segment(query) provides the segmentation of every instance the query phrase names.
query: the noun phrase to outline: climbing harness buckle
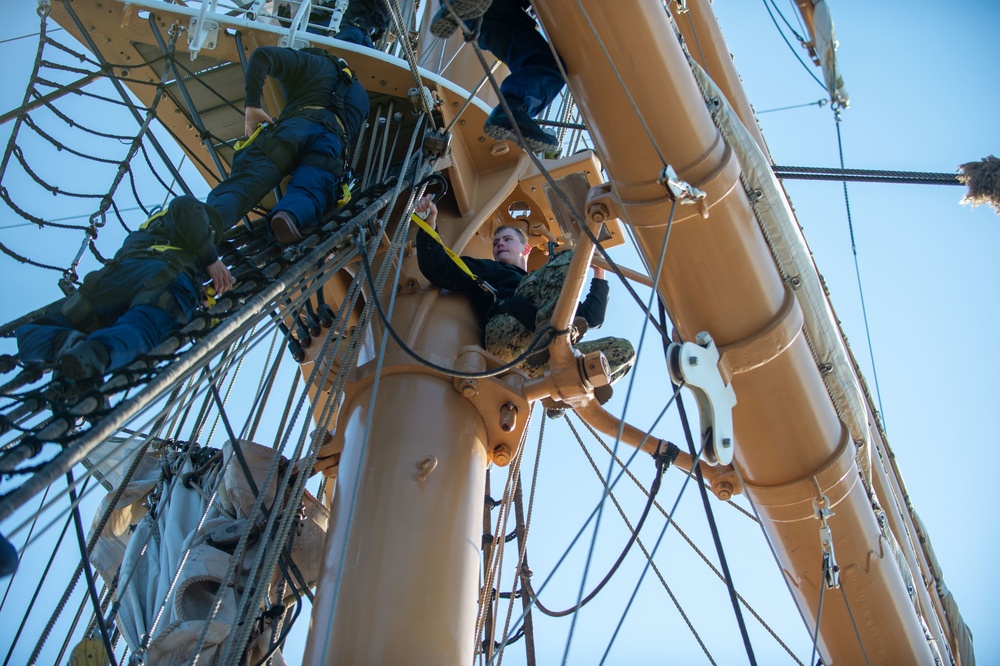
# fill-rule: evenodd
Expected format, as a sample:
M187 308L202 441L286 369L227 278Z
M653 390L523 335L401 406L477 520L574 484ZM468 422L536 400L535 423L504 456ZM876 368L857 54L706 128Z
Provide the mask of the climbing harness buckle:
M726 382L718 366L720 356L717 348L709 333L701 332L696 337L696 342L672 343L668 349L668 366L671 377L675 384L685 383L695 395L700 414L703 448L702 456L711 465L726 465L732 462L734 450L734 434L732 410L737 401L732 385Z

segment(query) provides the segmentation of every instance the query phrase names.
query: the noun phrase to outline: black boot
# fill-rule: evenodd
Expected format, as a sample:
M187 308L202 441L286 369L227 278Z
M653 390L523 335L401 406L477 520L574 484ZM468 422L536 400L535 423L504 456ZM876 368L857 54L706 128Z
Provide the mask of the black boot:
M492 3L492 0L442 0L441 5L431 22L430 33L442 39L449 37L457 28L458 24L455 18L456 13L461 20L466 21L479 18L484 15ZM449 2L451 10L444 3Z
M484 133L494 139L499 141L506 140L519 143L518 137L513 128L515 124L523 136L526 144L524 147L532 152L555 152L559 147L557 136L553 133L543 129L528 115L525 103L518 99L507 96L507 101L513 115L513 124L501 105L498 105L489 116L484 126Z
M74 381L83 381L103 376L107 371L110 361L110 355L106 347L101 343L85 339L65 352L60 362L60 370L62 375Z

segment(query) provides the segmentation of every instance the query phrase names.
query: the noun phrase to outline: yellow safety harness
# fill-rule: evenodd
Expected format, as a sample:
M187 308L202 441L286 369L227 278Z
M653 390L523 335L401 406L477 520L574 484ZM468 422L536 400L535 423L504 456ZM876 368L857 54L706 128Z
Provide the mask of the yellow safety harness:
M160 252L171 250L183 251L185 249L183 248L166 244L158 244L149 246L149 250ZM167 210L166 208L149 217L146 221L141 224L139 228L141 230L147 229L152 222L167 214Z
M436 231L422 218L415 212L411 214L411 220L441 245L449 258L467 275L481 288L496 297L498 292L491 285L474 274L461 257L445 244Z

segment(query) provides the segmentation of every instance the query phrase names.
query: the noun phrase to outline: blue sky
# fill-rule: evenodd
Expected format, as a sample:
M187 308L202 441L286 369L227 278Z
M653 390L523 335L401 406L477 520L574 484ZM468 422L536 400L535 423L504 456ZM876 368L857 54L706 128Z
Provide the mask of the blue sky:
M855 184L848 185L857 253L857 274L840 183L787 181L785 185L854 351L873 390L875 382L864 319L867 315L885 425L914 506L928 529L948 584L975 635L979 663L1000 663L1000 638L993 633L995 599L1000 579L992 557L999 545L990 514L990 474L971 475L971 470L987 467L1000 442L992 422L993 385L1000 363L992 352L998 326L1000 221L991 209L960 207L961 187ZM852 102L841 124L847 167L944 172L997 151L1000 137L995 120L1000 103L1000 76L991 50L1000 21L1000 5L964 0L949 3L831 1L839 42L840 64ZM816 101L824 92L795 60L773 27L762 2L716 0L714 6L751 100L758 111ZM541 456L531 559L538 587L592 508L599 489L576 443L562 423L548 422L549 438ZM736 584L804 661L809 657L809 641L757 530L729 507L716 506ZM711 650L718 663L741 663L744 658L723 586L705 577L705 568L671 530L655 559L700 632L712 637ZM664 592L650 575L627 619L625 632L616 641L608 663L703 663L705 659ZM760 115L764 135L777 164L802 166L838 166L837 137L830 108L809 107ZM633 552L613 586L580 614L568 663L597 663L639 574L639 558ZM58 296L51 274L23 268L0 256L0 279L12 288L0 303L3 322ZM666 391L656 356L658 344L647 340L646 364L637 371L629 412L650 423ZM5 111L19 104L36 41L29 39L0 44L6 66L0 74ZM587 586L588 590L614 560L627 534L608 506ZM614 306L602 333L638 339L638 312L620 286L613 286ZM681 527L715 560L697 496L688 488L676 513ZM571 604L579 585L581 549L576 547L573 565L562 568L544 597L551 607ZM568 621L539 626L539 662L554 663L564 654ZM37 30L34 2L23 2L0 29L0 41ZM4 229L17 222L5 208L0 214L0 241L14 238L37 248L49 237L31 228ZM750 623L760 663L790 663L781 649ZM682 483L676 474L666 482L659 500L670 506ZM622 493L627 514L634 521L642 506L636 493ZM683 441L675 420L656 427L657 436ZM646 485L651 477L651 465L639 459L633 471ZM661 523L651 519L642 536L653 541ZM795 23L790 1L779 0L778 6ZM613 405L621 409L627 392L618 388ZM534 460L533 444L524 464L528 475ZM494 475L494 497L500 493L498 475ZM506 657L519 664L516 648ZM858 272L866 305L862 311ZM603 472L607 460L595 453ZM622 251L624 264L637 265Z

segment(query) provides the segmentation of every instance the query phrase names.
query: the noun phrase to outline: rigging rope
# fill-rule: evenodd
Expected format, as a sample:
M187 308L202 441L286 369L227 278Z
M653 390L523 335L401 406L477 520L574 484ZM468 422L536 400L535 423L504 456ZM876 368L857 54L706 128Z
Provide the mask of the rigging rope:
M881 399L877 368L875 361L867 309L865 301L859 261L848 192L847 182L845 180L843 188L845 207L857 282L866 335L867 344L872 368L876 396L878 403L878 410L881 415L882 428L885 428L885 416ZM839 109L833 109L837 136L839 157L841 169L844 170L844 162L843 145L841 131L841 115ZM876 418L880 417L877 413Z
M763 0L764 5L777 31L796 59L816 83L825 91L828 90L826 86L816 75L813 71L802 59L798 52L791 44L775 18L768 0ZM804 43L801 37L793 30L793 34L799 39L800 43ZM780 12L775 5L775 9L780 15Z
M934 172L922 172L864 169L845 169L844 165L839 128L839 113L837 119L841 165L840 169L834 168L790 166L772 166L775 176L784 179L823 180L850 182L867 182L938 185L961 185L957 174Z
M618 558L604 577L593 589L588 595L577 601L576 605L561 611L553 611L545 607L534 593L529 583L525 580L526 590L533 599L537 607L544 613L552 617L562 617L576 612L592 600L599 593L615 574L633 545L634 545L649 513L656 495L659 491L662 479L662 475L666 468L670 466L676 454L676 450L672 454L654 455L655 471L654 477L647 500L639 519L634 528L630 528L631 532L629 539ZM607 490L607 497L613 497L611 491Z

